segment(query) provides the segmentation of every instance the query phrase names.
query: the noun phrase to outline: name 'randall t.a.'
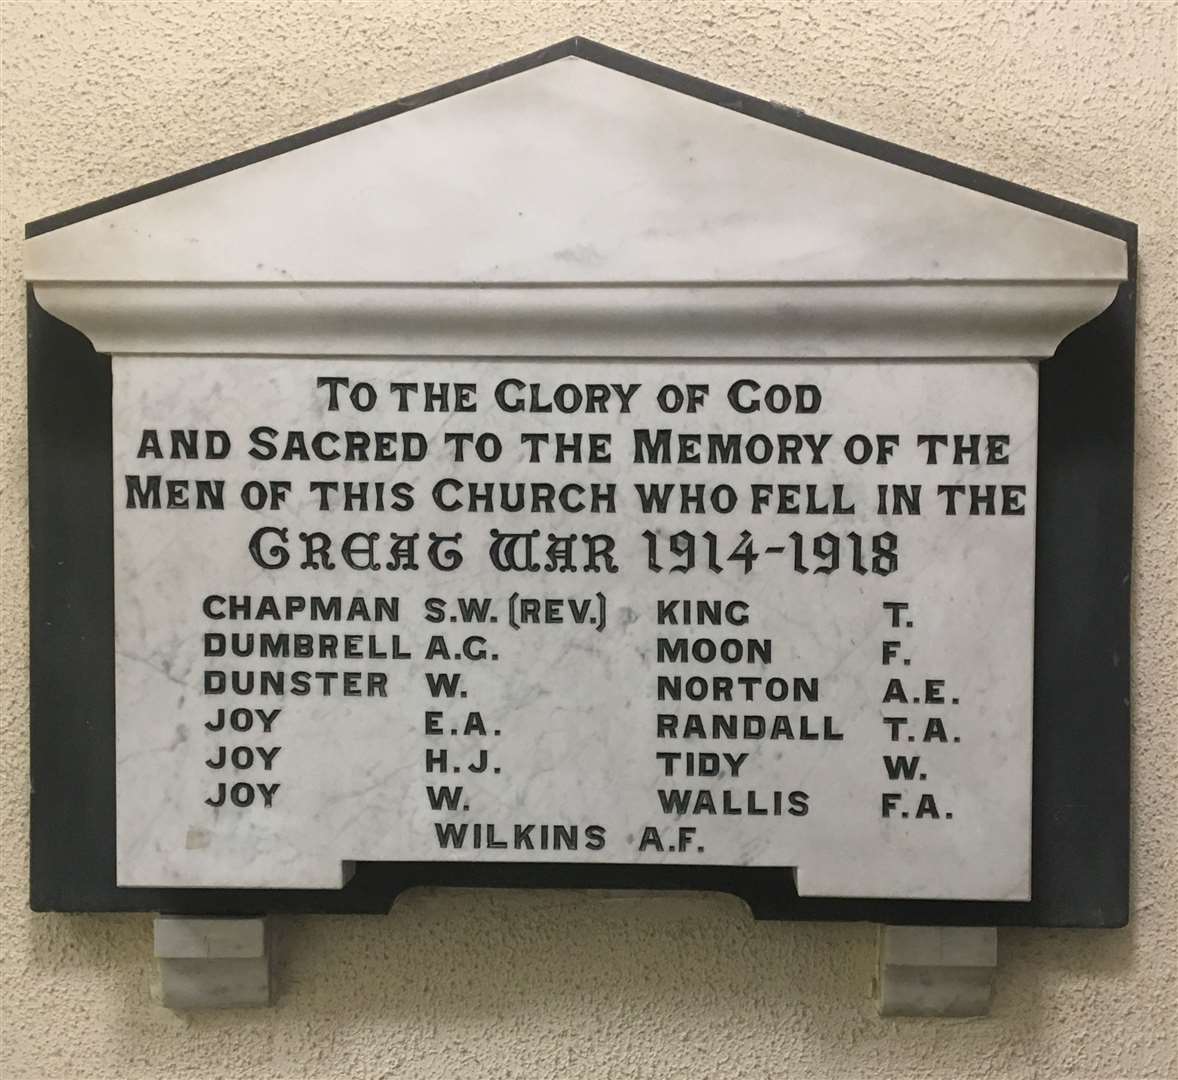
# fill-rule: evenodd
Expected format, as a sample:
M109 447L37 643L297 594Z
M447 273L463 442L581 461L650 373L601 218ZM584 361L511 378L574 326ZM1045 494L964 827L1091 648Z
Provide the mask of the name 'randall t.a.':
M1127 671L1100 658L1127 652L1135 233L1132 225L574 39L485 73L28 226L33 650L32 903L41 910L157 910L201 916L280 911L383 911L412 884L721 889L742 896L758 918L862 919L952 927L1118 925L1127 919Z

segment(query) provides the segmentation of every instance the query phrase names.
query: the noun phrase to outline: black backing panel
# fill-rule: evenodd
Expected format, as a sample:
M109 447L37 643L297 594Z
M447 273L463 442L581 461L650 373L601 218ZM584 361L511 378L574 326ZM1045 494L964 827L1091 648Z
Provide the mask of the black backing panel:
M1131 558L1136 227L1123 221L692 78L576 37L482 74L28 225L30 237L408 110L557 58L576 55L760 119L1123 238L1129 245L1130 278L1106 312L1068 337L1040 371L1033 763L1032 900L1025 903L798 898L786 869L451 863L361 863L343 890L206 890L119 888L115 883L115 779L112 423L110 357L95 353L87 338L45 312L28 292L31 755L31 907L39 911L158 911L197 914L280 912L386 912L398 893L415 885L716 890L741 895L758 918L847 920L954 925L1124 926L1129 916L1129 610Z

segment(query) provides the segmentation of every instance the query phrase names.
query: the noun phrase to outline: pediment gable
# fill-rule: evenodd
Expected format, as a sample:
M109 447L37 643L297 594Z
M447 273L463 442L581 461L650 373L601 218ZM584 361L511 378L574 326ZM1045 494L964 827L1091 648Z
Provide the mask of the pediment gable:
M1091 229L795 131L575 55L565 55L430 103L33 237L27 245L30 280L421 283L690 282L1121 280L1125 275L1125 244Z

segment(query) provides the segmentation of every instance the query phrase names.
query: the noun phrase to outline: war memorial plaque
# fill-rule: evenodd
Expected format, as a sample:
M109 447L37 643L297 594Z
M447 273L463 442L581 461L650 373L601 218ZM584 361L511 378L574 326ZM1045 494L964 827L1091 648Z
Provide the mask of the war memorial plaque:
M796 867L802 894L1025 899L1028 886L1031 663L1036 375L1032 365L845 364L589 363L410 360L343 363L141 358L115 365L116 621L121 881L141 885L339 886L347 861L455 859L695 862Z
M1131 436L1131 226L900 152L577 41L433 96L29 228L30 309L34 563L34 775L34 893L46 907L371 910L416 881L731 888L770 916L937 918L1095 925L1119 920L1127 720L1102 713L1118 694L1123 609L1129 522L1122 500ZM77 725L86 699L62 678L62 633L109 696L98 724ZM92 839L78 885L63 882L82 842L36 839L44 827ZM87 579L62 627L39 617ZM90 808L64 818L54 784ZM87 521L106 539L83 550Z

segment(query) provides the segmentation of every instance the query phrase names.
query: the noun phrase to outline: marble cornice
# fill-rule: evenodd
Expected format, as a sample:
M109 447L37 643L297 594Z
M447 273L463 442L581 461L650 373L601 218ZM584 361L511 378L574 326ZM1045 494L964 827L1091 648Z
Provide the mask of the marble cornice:
M695 358L1048 358L1069 332L1097 315L1112 302L1119 284L1116 280L1032 281L964 281L627 284L478 285L474 284L42 282L34 285L35 296L47 311L85 333L98 351L117 355L503 356Z

